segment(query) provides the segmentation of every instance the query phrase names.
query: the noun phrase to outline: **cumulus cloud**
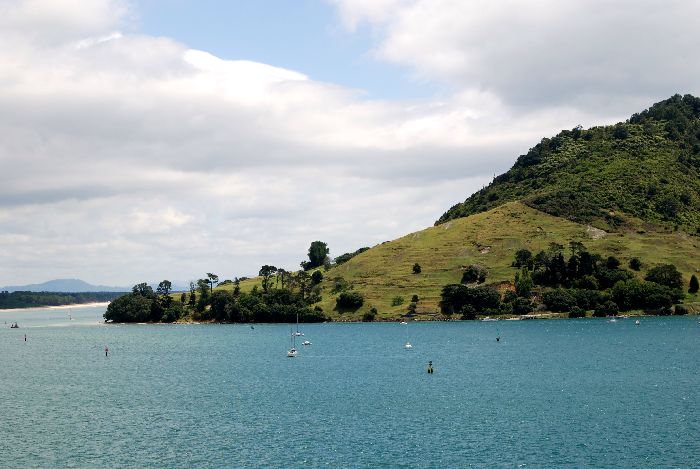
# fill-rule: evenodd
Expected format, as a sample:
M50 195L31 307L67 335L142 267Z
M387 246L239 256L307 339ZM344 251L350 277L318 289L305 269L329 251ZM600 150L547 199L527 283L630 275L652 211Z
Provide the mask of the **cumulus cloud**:
M490 92L501 98L507 105L520 107L571 106L600 113L603 105L608 114L625 112L635 105L647 106L650 100L680 92L698 91L700 65L693 59L700 43L700 37L696 25L700 12L700 3L690 0L657 1L653 0L576 0L572 1L542 0L529 1L509 0L495 2L487 0L331 0L338 8L342 21L351 30L367 22L380 39L372 52L373 57L410 67L421 79L438 80L461 89L472 89Z

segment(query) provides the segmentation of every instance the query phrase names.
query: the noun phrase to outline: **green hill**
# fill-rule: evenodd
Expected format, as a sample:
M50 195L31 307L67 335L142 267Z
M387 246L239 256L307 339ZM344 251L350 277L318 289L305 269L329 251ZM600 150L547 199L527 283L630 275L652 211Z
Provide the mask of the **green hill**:
M325 271L323 281L315 288L322 299L314 304L335 320L358 320L376 307L378 319L395 319L406 314L414 294L419 298L415 312L419 318L437 318L441 291L446 284L459 284L466 269L473 265L487 272L486 284L499 288L505 300L505 289L511 289L517 269L511 266L517 250L526 249L534 254L556 245L569 246L571 242L582 243L590 255L600 255L596 262L597 274L613 275L608 285L597 284L597 277L575 287L583 291L607 290L587 310L610 303L610 285L631 275L642 280L651 269L662 264L674 264L682 275L683 288L673 287L682 298L690 277L700 270L700 98L676 95L616 125L563 131L551 139L544 139L526 154L519 157L513 167L486 187L450 209L430 228L342 257L343 262ZM536 305L552 287L572 288L585 275L566 264L564 280L546 284L535 295ZM355 310L337 310L336 299L343 293L360 293L365 301ZM240 291L249 292L261 283L259 278L242 281ZM630 280L637 294L645 288L649 297L650 288L667 288ZM625 269L634 257L643 263L638 271ZM551 267L547 263L532 267L533 276ZM686 297L686 303L699 301L696 294ZM559 267L565 263L563 253L556 256ZM415 263L420 265L419 273L414 272Z
M606 256L613 255L625 264L634 257L644 260L641 276L652 266L664 263L674 263L683 274L686 281L700 266L700 238L669 230L635 230L606 233L589 225L581 224L547 214L517 202L510 202L485 212L447 222L374 247L345 263L326 272L322 287L324 300L320 303L326 312L333 312L336 295L331 293L335 285L342 282L365 296L365 305L354 313L332 313L336 319L357 320L373 306L379 311L378 319L394 318L404 314L413 294L419 295L418 314L431 315L437 311L441 288L447 283L459 283L465 266L476 264L484 267L490 272L486 283L512 282L517 269L510 267L516 251L525 248L535 252L546 249L553 242L566 245L571 241L580 241L593 252ZM401 305L392 306L392 300L399 295L405 300ZM412 274L412 267L417 262L421 267L421 274Z
M681 228L695 235L700 232L700 98L676 95L617 125L563 131L553 138L545 138L526 154L521 155L509 171L495 178L491 184L450 209L440 217L436 224L486 211L510 201L518 201L549 214L582 223L589 223L606 230L615 230L626 227L632 216L651 223Z

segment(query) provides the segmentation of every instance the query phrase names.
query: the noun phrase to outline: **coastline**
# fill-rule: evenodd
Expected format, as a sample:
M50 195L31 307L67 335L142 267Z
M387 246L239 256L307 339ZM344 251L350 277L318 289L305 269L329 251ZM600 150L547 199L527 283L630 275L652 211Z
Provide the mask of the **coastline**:
M83 303L63 305L51 306L35 306L23 308L0 309L0 312L11 312L16 311L18 312L30 310L45 309L74 309L92 307L102 306L106 306L111 302L93 302L89 303Z

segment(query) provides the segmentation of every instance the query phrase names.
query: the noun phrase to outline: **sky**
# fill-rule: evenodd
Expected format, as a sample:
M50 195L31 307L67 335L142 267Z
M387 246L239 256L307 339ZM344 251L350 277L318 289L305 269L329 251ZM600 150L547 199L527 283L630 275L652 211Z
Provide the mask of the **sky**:
M327 241L332 256L377 244L432 225L444 211L488 183L542 138L577 125L589 126L616 122L678 92L700 95L700 30L696 25L700 4L693 0L568 0L493 1L475 0L261 0L257 2L197 0L0 0L0 233L0 285L40 282L55 278L79 278L95 284L124 286L167 279L184 283L212 271L222 279L255 274L263 263L295 269L313 240Z

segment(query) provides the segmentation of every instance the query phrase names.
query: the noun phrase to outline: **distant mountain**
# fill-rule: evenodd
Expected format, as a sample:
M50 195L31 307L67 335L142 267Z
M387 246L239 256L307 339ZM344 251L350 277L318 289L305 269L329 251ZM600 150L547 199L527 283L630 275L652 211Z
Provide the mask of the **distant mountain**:
M97 285L93 285L79 279L55 279L43 283L18 286L10 286L0 287L0 291L7 291L11 292L18 291L43 292L64 292L68 293L79 292L123 292L130 291L132 288Z

